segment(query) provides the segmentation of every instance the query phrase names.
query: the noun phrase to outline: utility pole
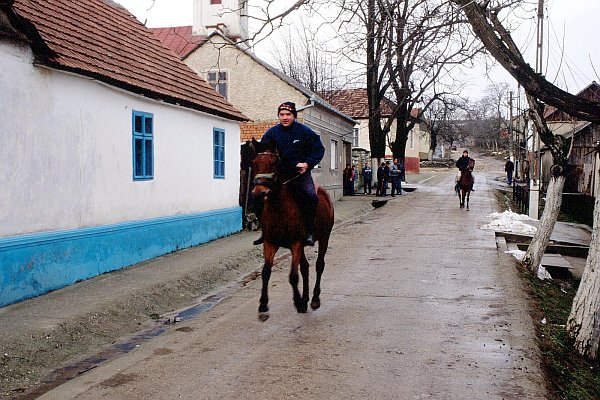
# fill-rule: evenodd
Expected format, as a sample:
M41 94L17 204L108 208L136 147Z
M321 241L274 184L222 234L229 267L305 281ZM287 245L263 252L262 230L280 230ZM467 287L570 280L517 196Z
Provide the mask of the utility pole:
M541 181L540 183L541 175L540 148L540 136L534 124L533 128L534 132L533 138L531 158L533 158L530 163L533 168L532 178L530 182L529 200L529 216L535 219L539 219L539 204ZM544 0L538 0L537 25L537 37L536 60L536 72L542 75L543 45L543 18L544 14L543 10L544 4Z
M514 152L515 147L513 131L513 93L514 92L510 91L508 100L509 110L509 121L508 125L509 141L509 159L514 162L515 160L515 150Z

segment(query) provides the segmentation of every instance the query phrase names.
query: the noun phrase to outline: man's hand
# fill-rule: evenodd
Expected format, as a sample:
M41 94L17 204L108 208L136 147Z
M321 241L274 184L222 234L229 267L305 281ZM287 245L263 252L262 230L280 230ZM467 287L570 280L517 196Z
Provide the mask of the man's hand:
M301 174L305 173L308 169L308 164L306 163L298 163L296 166L297 169L300 174Z

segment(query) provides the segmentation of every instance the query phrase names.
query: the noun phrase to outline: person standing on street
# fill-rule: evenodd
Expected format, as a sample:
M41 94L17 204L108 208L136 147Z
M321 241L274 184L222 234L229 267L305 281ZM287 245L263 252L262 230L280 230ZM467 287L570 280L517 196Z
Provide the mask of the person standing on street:
M381 196L385 196L386 172L386 167L385 162L382 162L380 166L377 170L377 187L376 196L381 197Z
M508 185L511 185L513 180L514 165L513 161L509 160L511 159L509 157L505 165L505 173L506 171Z
M394 163L398 171L398 172L397 186L396 184L397 193L395 194L402 195L402 180L404 179L403 174L403 170L402 165L397 158L396 160L395 158Z
M312 169L322 160L325 150L320 138L314 131L307 126L296 121L297 115L295 103L291 102L284 102L277 108L279 123L267 130L261 139L261 143L274 142L280 157L280 170L283 180L289 180L289 187L299 206L303 215L307 236L305 240L305 245L314 246L313 232L317 205L319 200L311 173ZM262 234L259 239L255 240L253 244L259 244L263 242Z
M391 185L391 196L394 198L397 192L397 187L400 176L399 175L399 171L396 164L397 160L394 160L394 163L390 163L389 166L389 170Z
M351 185L353 185L352 173L353 173L352 169L350 165L351 164L346 164L346 166L343 172L343 195L346 196L351 195Z
M372 170L367 161L365 165L362 170L363 182L363 190L364 194L371 194L372 184Z

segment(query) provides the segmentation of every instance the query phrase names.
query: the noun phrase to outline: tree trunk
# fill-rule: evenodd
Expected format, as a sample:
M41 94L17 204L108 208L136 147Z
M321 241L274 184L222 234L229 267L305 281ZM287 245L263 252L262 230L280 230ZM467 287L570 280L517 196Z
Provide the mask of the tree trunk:
M562 202L562 193L565 181L565 177L561 175L559 176L553 176L550 180L546 196L546 202L539 226L531 241L524 258L523 263L530 271L536 275L546 248L558 217Z
M600 227L600 195L598 195L600 188L600 182L597 182L592 236L587 260L581 282L573 302L567 324L567 331L569 335L574 341L574 347L583 356L594 360L597 358L600 341L600 270L599 266L600 256L600 236L597 231Z

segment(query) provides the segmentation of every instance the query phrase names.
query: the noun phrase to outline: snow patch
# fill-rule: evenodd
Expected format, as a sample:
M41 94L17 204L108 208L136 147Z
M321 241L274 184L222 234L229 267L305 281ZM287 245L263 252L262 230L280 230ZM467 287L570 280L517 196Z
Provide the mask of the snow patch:
M528 215L515 213L511 211L506 211L502 213L492 213L488 216L492 219L497 219L519 221L532 221L536 220L532 218L528 216Z
M528 216L523 214L518 214L510 211L506 211L502 213L494 213L490 214L490 218L493 219L490 223L482 226L481 229L488 230L492 230L498 232L505 232L509 233L533 235L536 232L537 228L522 222L523 221L534 220Z
M521 250L516 249L518 250L511 250L505 251L505 253L510 254L520 261L523 261L526 252Z
M541 280L552 280L552 276L550 274L544 267L540 265L537 271L537 278L539 278Z

